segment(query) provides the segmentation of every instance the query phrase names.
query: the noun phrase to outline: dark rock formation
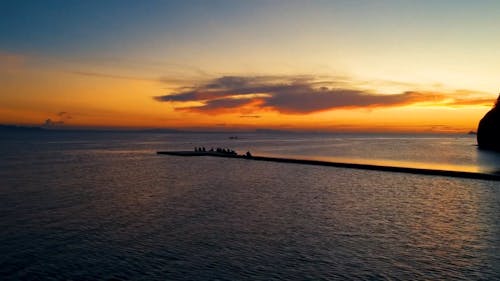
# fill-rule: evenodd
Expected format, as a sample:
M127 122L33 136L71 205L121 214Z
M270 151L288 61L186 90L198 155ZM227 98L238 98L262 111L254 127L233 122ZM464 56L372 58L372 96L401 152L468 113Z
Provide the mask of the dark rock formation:
M493 109L492 109L480 120L477 133L477 139L479 148L500 151L500 94L496 103Z

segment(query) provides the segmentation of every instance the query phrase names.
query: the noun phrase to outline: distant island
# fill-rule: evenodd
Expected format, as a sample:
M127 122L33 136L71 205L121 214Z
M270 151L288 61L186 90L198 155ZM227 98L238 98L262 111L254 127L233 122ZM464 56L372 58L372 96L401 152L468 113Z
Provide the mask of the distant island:
M491 150L500 151L500 94L494 106L480 121L477 132L477 140L479 148Z
M40 132L46 130L41 127L29 126L25 126L7 125L1 125L0 123L0 132Z

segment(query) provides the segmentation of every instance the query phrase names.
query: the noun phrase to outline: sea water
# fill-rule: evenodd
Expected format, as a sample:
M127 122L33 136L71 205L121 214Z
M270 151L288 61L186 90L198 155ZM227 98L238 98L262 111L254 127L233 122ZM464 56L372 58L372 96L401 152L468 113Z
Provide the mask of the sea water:
M237 139L228 134L182 134L50 132L46 133L12 133L0 135L0 278L4 280L440 280L500 280L500 186L499 182L420 175L206 157L181 157L156 155L156 150L191 150L195 147L231 148L240 153L250 151L255 155L263 155L389 165L422 167L495 173L500 170L499 154L477 150L474 136L449 135L339 134L238 134Z

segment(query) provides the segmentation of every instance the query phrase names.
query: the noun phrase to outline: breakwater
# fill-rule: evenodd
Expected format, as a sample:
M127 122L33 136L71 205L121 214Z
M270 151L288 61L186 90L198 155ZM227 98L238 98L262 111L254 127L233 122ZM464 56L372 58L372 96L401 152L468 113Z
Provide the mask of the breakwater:
M257 161L262 161L284 163L288 163L308 165L324 166L342 168L380 171L428 175L460 178L477 179L485 180L500 181L500 174L494 174L475 172L445 170L407 167L391 166L340 162L334 162L318 160L299 159L275 157L257 156L234 155L215 152L176 151L159 151L156 153L161 155L184 156L206 156L243 159Z

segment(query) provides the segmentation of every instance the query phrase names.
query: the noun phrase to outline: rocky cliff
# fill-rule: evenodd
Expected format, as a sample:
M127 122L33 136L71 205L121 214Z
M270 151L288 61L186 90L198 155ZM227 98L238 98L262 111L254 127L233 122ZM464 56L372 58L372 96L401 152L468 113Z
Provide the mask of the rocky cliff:
M492 109L480 120L477 133L477 139L479 148L500 151L500 94L496 103L493 109Z

